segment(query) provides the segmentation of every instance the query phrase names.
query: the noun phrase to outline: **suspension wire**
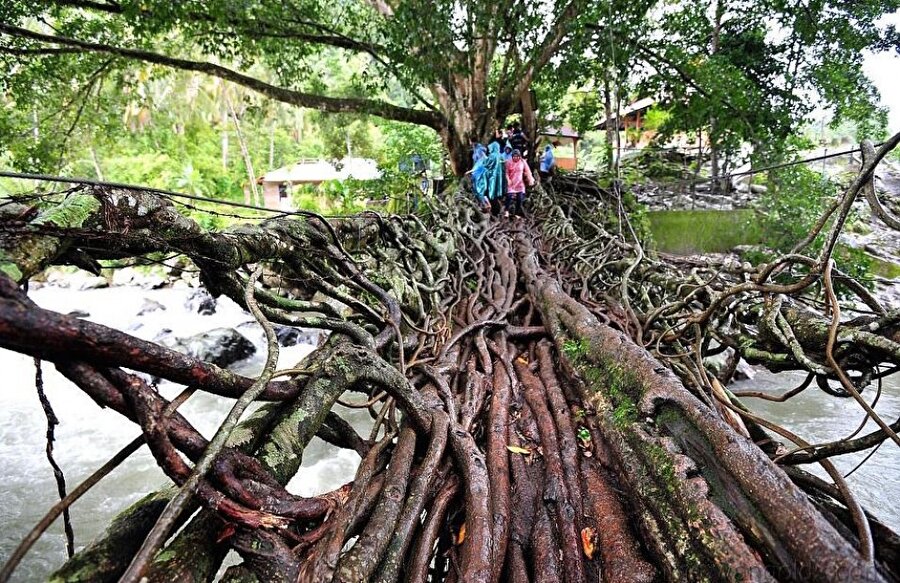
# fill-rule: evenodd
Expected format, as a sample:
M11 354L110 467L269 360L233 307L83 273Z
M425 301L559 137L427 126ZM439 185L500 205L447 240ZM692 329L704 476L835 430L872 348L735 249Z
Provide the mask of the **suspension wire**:
M618 71L617 67L613 33L613 21L611 5L613 0L607 0L607 10L609 22L608 30L609 34L610 53L612 64L612 69L614 78L615 98L615 102L616 110L615 114L616 132L616 162L614 166L617 184L620 179L621 149L622 149L620 132L618 126L621 119L621 109L620 90L618 82Z
M853 148L855 149L846 150L823 155L786 162L742 171L719 175L717 178L724 179L728 179L741 176L748 176L793 166L802 165L825 160L855 153L861 152L862 148ZM695 184L703 184L709 182L713 177L708 178L688 180L678 180L674 183L687 186ZM650 148L654 151L676 151L678 148ZM876 148L882 146L885 142L880 142L872 146ZM632 149L639 151L639 149Z
M849 150L842 151L815 157L777 164L766 167L731 173L725 175L721 175L722 178L728 178L738 176L751 175L777 169L829 159L862 151L861 147ZM884 141L872 146L877 148L883 145Z
M160 195L168 198L175 197L218 205L254 210L282 216L301 216L311 218L323 217L328 218L339 218L344 215L324 215L308 211L292 211L275 209L219 199L213 199L162 189L125 183L83 178L76 178L47 174L23 173L5 170L0 170L0 177L81 185L86 185L142 191Z

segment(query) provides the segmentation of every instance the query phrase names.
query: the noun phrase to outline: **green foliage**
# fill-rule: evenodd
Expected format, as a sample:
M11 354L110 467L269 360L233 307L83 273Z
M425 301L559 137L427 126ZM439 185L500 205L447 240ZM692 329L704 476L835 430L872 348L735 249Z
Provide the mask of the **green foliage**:
M578 427L576 434L577 438L583 442L587 443L591 441L591 436L590 432L587 428L583 427Z
M437 133L430 128L392 121L386 120L379 122L378 127L380 135L379 144L376 155L380 166L388 172L399 170L401 162L416 154L422 156L432 168L438 168L444 156L444 151Z
M344 157L349 147L354 156L373 156L386 171L383 179L371 182L349 181L344 184L327 184L321 192L300 189L296 196L299 207L333 213L353 212L362 209L365 199L390 200L409 191L411 178L397 170L399 161L418 151L436 168L444 156L438 135L429 128L350 114L331 116L300 111L268 102L253 93L195 73L169 73L158 67L140 67L103 89L101 103L110 107L96 112L89 108L82 113L83 127L72 135L91 147L49 148L50 139L35 141L32 131L16 143L0 143L5 166L91 177L178 191L205 197L259 203L249 199L248 173L229 106L235 110L256 176L303 158ZM233 222L227 218L185 208L184 212L209 229L220 229ZM331 59L338 78L349 85L353 70ZM0 97L0 103L20 115L13 102ZM46 155L35 155L36 150L47 146ZM10 119L0 114L0 122Z
M647 212L650 227L657 250L666 252L679 254L728 252L739 245L756 244L762 242L762 236L756 222L756 214L750 210L730 210L726 211L706 210L693 211L689 210L668 210Z
M661 108L653 106L649 108L646 113L643 120L643 126L645 131L657 131L666 123L671 119L672 115L671 113Z
M755 207L758 214L758 222L767 245L778 251L787 251L808 234L829 202L840 192L838 186L820 174L801 164L774 171L769 175L769 188L757 201ZM821 239L816 241L814 250L821 248Z
M590 346L589 342L583 338L576 339L568 339L564 341L562 348L563 351L566 356L573 361L577 361L585 356Z
M18 266L14 262L10 261L5 252L0 251L0 272L11 278L14 281L18 282L22 277L22 273Z
M350 213L357 212L365 208L366 191L369 181L363 181L352 179L348 179L343 181L335 180L327 181L321 184L317 190L319 195L324 197L327 201L328 208L331 212L340 213Z
M769 248L782 253L787 252L809 234L831 200L843 193L839 185L806 166L798 165L780 169L769 174L769 187L766 193L758 199L755 208L762 239ZM842 270L855 277L864 278L873 264L864 251L838 243L834 253L835 262ZM813 241L805 253L815 256L822 249L831 222L830 220ZM848 220L848 229L858 220L853 210ZM769 259L769 255L765 253L749 258L757 261Z
M640 78L637 94L656 97L670 115L658 126L661 140L680 133L694 134L702 129L705 144L711 143L719 153L719 163L731 167L744 160L743 144L752 143L755 155L764 154L777 161L788 151L786 140L816 107L827 107L836 122L846 119L857 121L870 136L877 136L883 117L876 107L878 95L861 70L862 55L864 48L888 46L893 32L879 29L874 23L882 15L896 8L877 0L867 0L851 3L827 1L809 5L792 1L770 3L721 0L714 3L688 0L649 14L638 33L623 40L634 47L631 57ZM648 75L640 67L644 62L654 68Z
M532 95L542 116L556 110L579 129L589 129L603 113L604 92L626 103L629 95L653 95L661 105L645 117L646 126L664 136L701 130L727 163L735 164L747 142L759 152L783 155L785 140L821 99L838 119L854 119L875 139L883 117L873 106L878 97L859 68L864 49L890 49L897 34L879 30L874 22L895 8L894 2L825 0L813 5L792 0L650 2L517 2L500 11L493 1L407 0L392 2L301 0L288 4L279 0L187 2L164 0L122 0L115 2L63 2L11 0L0 5L4 29L0 37L0 135L14 137L0 143L19 169L119 177L106 167L120 156L163 156L153 185L219 197L242 199L251 165L256 175L301 157L390 156L383 145L394 130L372 122L372 118L401 120L439 129L459 171L461 144L517 111L524 95ZM242 159L232 117L243 126L250 165ZM193 73L166 74L167 69L205 70L230 82ZM600 163L605 153L592 145L589 163ZM211 67L212 62L241 73L242 78ZM421 142L437 142L432 133ZM394 155L406 149L387 147Z
M578 144L579 148L578 154L579 168L592 171L599 171L606 168L612 150L608 146L605 132L599 131L591 131L583 134L581 139Z
M100 207L99 201L92 195L67 195L63 200L44 211L36 218L32 222L37 225L49 223L62 228L76 228L81 227L91 214L97 211Z
M596 91L591 91L572 91L566 94L563 100L561 107L565 118L572 127L579 133L584 134L592 129L596 125L598 116L603 107L600 94Z
M613 411L613 417L616 424L620 427L635 422L637 419L637 409L633 402L626 398L622 398L621 395L617 395L618 401Z
M643 182L648 178L652 178L656 182L663 182L675 180L682 180L693 178L693 164L688 165L686 159L683 155L673 152L651 148L647 148L623 159L620 165L620 172L629 175L629 184Z

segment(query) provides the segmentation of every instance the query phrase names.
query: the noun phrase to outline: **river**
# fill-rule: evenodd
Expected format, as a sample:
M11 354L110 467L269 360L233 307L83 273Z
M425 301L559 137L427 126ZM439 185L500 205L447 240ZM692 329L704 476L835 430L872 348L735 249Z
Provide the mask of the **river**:
M35 390L35 368L33 359L0 348L0 368L4 376L4 390L0 392L0 465L3 487L0 491L0 561L5 562L22 538L58 499L55 481L44 452L47 423ZM249 315L224 296L218 301L216 314L201 316L185 307L192 289L145 290L137 287L118 287L80 291L48 286L33 291L29 296L42 307L65 313L75 309L89 312L88 319L120 329L145 339L152 339L167 328L177 336L188 336L217 327L234 327L257 346L257 354L231 368L250 376L260 370L264 359L262 330ZM73 488L139 434L135 425L110 410L103 410L61 375L49 363L42 364L45 391L60 422L56 429L55 458L64 471L69 489ZM91 541L117 512L168 482L145 446L74 504L71 510L77 548ZM304 454L302 469L288 486L289 492L309 496L335 489L352 478L360 456L314 439ZM66 559L62 519L58 519L25 557L11 580L25 582L42 581ZM179 409L205 437L210 438L234 401L205 394L196 394ZM290 368L313 349L310 344L280 348L279 368ZM364 411L341 411L361 431L372 425ZM136 317L146 299L160 303L167 308ZM159 391L171 399L181 388L163 381Z
M54 477L44 454L46 422L35 391L33 359L0 348L0 367L6 380L0 395L0 468L4 486L0 494L0 562L6 560L21 539L57 500ZM256 355L234 368L250 376L262 366L262 331L250 316L227 298L220 299L214 315L200 316L186 307L190 289L167 289L147 290L132 286L77 291L48 285L30 293L31 297L43 307L65 313L78 308L91 314L87 318L151 340L166 328L178 336L186 336L218 327L235 327L259 348ZM45 362L43 369L45 391L61 423L56 428L55 456L71 489L137 435L136 427L113 412L102 410ZM118 511L168 482L144 447L71 507L77 548L94 538ZM786 403L772 403L757 399L746 400L754 409L815 443L849 434L863 417L854 401L831 398L813 387ZM900 450L889 441L848 481L863 503L894 528L900 531ZM291 492L311 496L337 487L351 479L360 458L355 453L337 449L316 438L306 451L300 473L287 486ZM57 521L32 549L14 574L13 581L41 581L65 560L65 544L61 520ZM233 401L198 393L180 409L207 438L211 436ZM734 386L780 392L803 378L792 374L773 375L762 370L752 378ZM877 409L889 422L900 416L900 378L887 378ZM291 367L313 348L307 344L281 349L279 368ZM162 303L167 309L136 316L147 299ZM351 420L361 431L370 423L364 411L350 411ZM837 461L839 469L850 470L865 454L856 454ZM169 398L178 392L179 387L163 382L159 390Z

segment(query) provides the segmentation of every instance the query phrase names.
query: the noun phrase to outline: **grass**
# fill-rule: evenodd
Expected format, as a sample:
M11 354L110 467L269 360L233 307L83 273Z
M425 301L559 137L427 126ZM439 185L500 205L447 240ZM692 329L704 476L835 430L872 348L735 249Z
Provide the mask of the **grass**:
M739 245L761 243L761 233L755 223L753 210L739 210L680 210L647 212L651 229L658 250L669 253L684 254L711 252L726 252Z
M870 256L872 264L871 272L877 275L890 279L900 279L900 265L886 261L874 256Z

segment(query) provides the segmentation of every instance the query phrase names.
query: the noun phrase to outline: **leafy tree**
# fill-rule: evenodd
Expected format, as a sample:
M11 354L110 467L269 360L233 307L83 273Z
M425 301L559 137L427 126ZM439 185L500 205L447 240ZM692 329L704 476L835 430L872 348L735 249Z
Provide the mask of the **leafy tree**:
M703 131L712 151L713 175L726 169L728 159L735 163L741 144L750 142L758 158L782 159L787 139L818 104L831 109L836 123L848 119L859 122L878 118L876 90L861 72L862 50L868 47L881 47L896 34L892 27L881 31L874 23L881 15L897 10L898 2L863 1L854 3L819 1L810 3L787 0L772 2L752 2L728 0L701 0L675 4L655 14L654 35L648 40L641 39L637 52L641 60L656 70L643 84L643 89L661 96L673 115L664 126L665 133Z
M25 2L7 0L0 3L3 73L16 78L2 87L20 100L33 93L33 80L59 76L74 84L84 84L103 62L109 68L122 68L130 61L140 61L217 76L288 104L337 113L360 113L427 126L439 131L457 172L465 168L469 140L485 138L495 123L521 107L531 85L561 52L577 46L571 35L594 16L594 3L585 0L545 3L384 2L379 0L338 3L303 0L289 3L265 1L242 5L222 0L205 3L174 3L160 0ZM324 54L339 49L345 61L362 58L366 65L353 81L359 91L338 91L326 85L318 66Z
M15 146L24 166L45 163L55 144L70 134L81 114L77 104L96 100L104 83L130 84L135 62L152 63L152 76L164 68L180 69L224 79L278 102L333 113L366 115L429 127L439 133L456 173L467 168L469 141L485 138L497 123L518 112L530 133L570 87L586 87L603 95L594 105L610 114L635 88L658 95L672 115L664 131L705 131L713 147L714 168L726 167L742 143L750 142L759 156L777 156L784 141L821 96L839 118L872 119L875 91L859 70L862 49L887 49L897 37L895 29L878 30L875 20L898 7L897 0L866 0L850 3L833 0L694 0L678 3L571 0L538 3L395 0L359 0L337 3L318 0L180 3L157 0L80 0L44 1L1 0L0 5L0 89L13 104L33 104L40 93L42 106L68 112L53 131ZM0 115L2 129L23 136L34 124L29 107L14 107ZM347 119L336 121L364 144L367 132ZM335 65L349 65L344 76L334 76ZM338 151L337 131L325 148Z

